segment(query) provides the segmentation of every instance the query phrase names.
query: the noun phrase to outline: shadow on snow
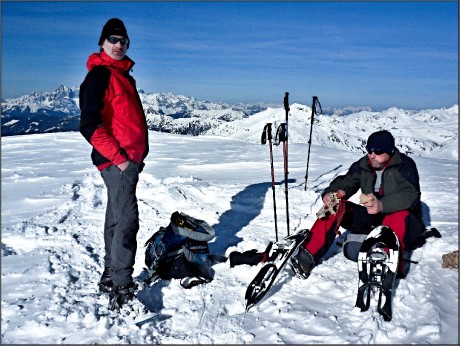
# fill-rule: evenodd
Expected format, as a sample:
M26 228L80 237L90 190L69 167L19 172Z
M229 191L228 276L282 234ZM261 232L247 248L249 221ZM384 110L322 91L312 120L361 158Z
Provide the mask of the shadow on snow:
M266 182L249 185L232 197L231 204L231 208L223 213L220 217L217 224L213 225L216 233L216 238L214 242L210 244L211 253L224 254L229 247L236 245L244 239L236 235L240 231L259 215L263 207L267 190L271 188L271 183Z

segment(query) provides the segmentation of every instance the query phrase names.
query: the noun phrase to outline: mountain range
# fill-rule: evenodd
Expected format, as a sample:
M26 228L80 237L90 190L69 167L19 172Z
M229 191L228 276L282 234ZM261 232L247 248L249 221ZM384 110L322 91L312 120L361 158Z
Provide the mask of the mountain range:
M370 130L388 129L395 136L398 147L404 152L419 155L426 155L449 146L458 147L458 104L447 108L419 110L406 110L394 107L374 112L370 107L322 108L322 114L314 115L312 137L309 138L312 110L309 106L296 103L290 105L288 121L289 143L306 143L310 141L315 144L343 149L355 152L362 152ZM208 101L201 101L189 96L176 95L171 93L149 93L139 90L149 129L155 131L197 136L202 135L229 136L253 142L260 141L262 129L267 122L273 123L274 135L279 124L285 121L285 111L282 105L270 104L230 104ZM69 87L62 85L52 92L36 92L13 99L2 99L1 136L73 131L78 131L80 114L79 103L79 87Z

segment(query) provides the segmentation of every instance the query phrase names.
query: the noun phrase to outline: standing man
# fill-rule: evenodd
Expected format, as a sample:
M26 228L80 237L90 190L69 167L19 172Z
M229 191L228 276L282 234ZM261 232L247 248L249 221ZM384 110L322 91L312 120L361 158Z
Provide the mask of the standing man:
M389 131L384 130L370 134L366 146L367 154L351 165L347 173L334 179L321 195L325 206L330 205L332 193L336 193L336 197L346 202L339 204L336 215L329 214L316 220L311 230L311 235L307 241L301 245L297 254L291 258L291 266L300 277L308 278L313 267L319 263L335 239L339 225L350 231L343 247L343 252L346 258L357 261L360 248L367 235L377 226L382 225L390 227L396 235L400 243L402 256L404 249L410 250L417 242L420 236L425 230L425 226L422 220L421 196L418 171L414 160L399 151L395 146L395 139ZM356 194L361 189L360 205L345 200ZM403 278L406 274L401 259L398 275Z
M136 237L139 227L139 219L136 192L139 175L143 168L144 160L148 153L148 131L145 116L133 77L129 73L135 63L126 55L130 42L124 23L119 18L111 18L104 26L99 40L100 52L91 55L87 63L88 73L80 88L80 107L81 111L80 132L93 148L91 156L93 163L101 173L108 195L104 229L105 255L105 269L99 283L100 290L110 293L109 309L116 310L134 297L137 286L132 277L137 245Z

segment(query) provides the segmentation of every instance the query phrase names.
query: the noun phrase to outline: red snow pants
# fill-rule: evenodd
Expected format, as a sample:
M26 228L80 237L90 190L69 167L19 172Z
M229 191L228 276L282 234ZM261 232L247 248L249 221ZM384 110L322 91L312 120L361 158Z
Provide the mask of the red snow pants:
M422 222L413 215L407 210L398 211L390 214L380 214L372 215L368 214L366 208L351 202L343 201L339 207L336 215L328 214L325 218L317 219L310 230L311 234L308 241L304 246L314 257L316 262L320 261L332 244L338 232L339 225L348 230L350 235L362 235L362 240L371 232L373 228L380 225L384 225L390 227L396 235L400 243L400 254L399 269L404 276L408 273L403 273L403 266L402 255L406 245L410 245L416 241L425 228Z

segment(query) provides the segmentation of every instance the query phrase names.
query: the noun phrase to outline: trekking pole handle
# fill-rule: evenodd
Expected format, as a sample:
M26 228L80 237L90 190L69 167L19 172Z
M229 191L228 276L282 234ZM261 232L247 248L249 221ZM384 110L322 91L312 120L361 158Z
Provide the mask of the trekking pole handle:
M272 128L271 130L272 123L267 123L264 127L261 137L261 143L262 145L266 144L267 140L267 136L268 138L268 140L271 144L272 136Z
M290 111L289 102L289 92L285 92L284 103L284 107L286 112Z
M321 105L317 96L313 96L312 109L312 114L314 114L318 115L317 108L319 105L320 113L318 114L322 114L322 109Z
M266 130L267 132L267 136L269 141L273 140L272 139L272 123L268 123L266 124L267 128Z

